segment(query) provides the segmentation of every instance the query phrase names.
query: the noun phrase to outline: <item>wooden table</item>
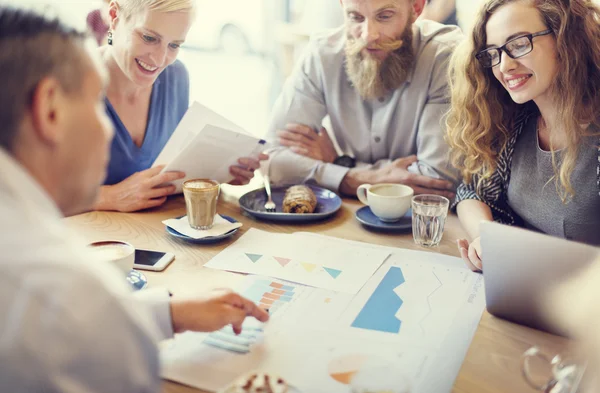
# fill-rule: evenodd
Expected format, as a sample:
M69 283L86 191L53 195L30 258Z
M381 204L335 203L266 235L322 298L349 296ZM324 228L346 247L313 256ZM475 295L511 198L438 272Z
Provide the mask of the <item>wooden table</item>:
M334 218L321 222L297 225L283 225L258 221L241 213L237 199L244 190L235 191L231 188L225 191L218 207L219 213L231 216L243 223L240 233L231 239L215 245L192 245L173 238L167 234L161 221L186 214L183 197L173 197L161 208L149 211L128 214L109 212L92 212L67 219L68 224L90 241L112 239L128 241L137 248L174 252L176 259L163 273L144 272L152 287L167 286L175 295L182 294L188 295L220 287L232 287L242 279L241 275L205 268L204 264L235 240L251 227L278 233L290 233L298 231L309 231L325 235L388 246L420 250L413 242L411 234L384 234L371 232L363 228L354 218L354 213L360 206L359 202L350 199L344 200L342 208ZM520 373L520 355L531 346L537 345L550 355L567 350L568 340L497 319L485 311L452 391L462 393L536 392L525 384ZM447 220L444 237L440 246L429 250L457 257L456 240L465 236L456 216L450 215ZM171 393L200 392L194 389L166 381L162 391Z

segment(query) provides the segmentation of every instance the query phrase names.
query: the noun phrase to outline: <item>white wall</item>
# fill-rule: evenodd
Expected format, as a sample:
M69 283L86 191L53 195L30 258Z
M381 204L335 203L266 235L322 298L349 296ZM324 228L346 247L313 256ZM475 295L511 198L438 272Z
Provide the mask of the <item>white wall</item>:
M463 30L466 32L470 31L473 21L479 10L482 5L488 1L486 0L456 0L457 16L459 24ZM593 0L592 2L599 6L600 6L600 0Z
M80 29L86 29L86 18L88 13L93 9L100 8L102 0L0 0L0 4L7 4L34 9L52 16L56 15L66 22Z

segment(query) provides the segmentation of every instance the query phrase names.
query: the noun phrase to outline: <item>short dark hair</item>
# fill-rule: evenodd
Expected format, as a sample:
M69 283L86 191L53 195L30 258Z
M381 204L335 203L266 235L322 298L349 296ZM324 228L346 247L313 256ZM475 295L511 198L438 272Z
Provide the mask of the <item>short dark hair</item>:
M52 76L58 79L64 89L69 92L79 91L83 80L84 58L81 50L87 34L66 25L56 18L51 19L34 11L8 6L0 6L0 146L10 151L26 110L31 104L32 97L40 81L47 77Z

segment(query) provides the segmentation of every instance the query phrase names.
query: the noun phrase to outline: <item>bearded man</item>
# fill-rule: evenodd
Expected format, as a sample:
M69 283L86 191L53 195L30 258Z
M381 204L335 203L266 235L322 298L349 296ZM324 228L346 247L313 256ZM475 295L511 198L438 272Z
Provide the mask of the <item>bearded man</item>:
M412 187L416 193L437 194L452 198L457 172L449 164L443 117L449 106L447 66L450 55L463 36L458 28L424 20L415 21L424 8L425 0L341 0L346 23L337 29L313 36L303 57L285 86L275 106L267 137L278 145L271 152L270 177L274 183L315 183L347 195L355 195L357 187L364 183L400 183ZM336 150L328 132L322 125L326 117L330 118L331 132L339 146Z

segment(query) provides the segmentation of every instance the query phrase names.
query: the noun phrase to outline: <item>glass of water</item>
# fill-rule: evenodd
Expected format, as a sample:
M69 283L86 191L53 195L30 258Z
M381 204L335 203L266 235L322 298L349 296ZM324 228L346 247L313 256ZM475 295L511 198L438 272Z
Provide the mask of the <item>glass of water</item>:
M528 384L533 388L540 391L552 393L574 393L583 392L583 386L582 381L584 378L587 366L587 362L582 359L574 359L564 358L560 355L556 355L551 359L540 351L539 347L532 347L525 352L521 358L521 366L523 375ZM538 381L534 372L535 367L533 367L536 360L549 367L551 372L550 377L544 378Z
M450 201L444 197L436 195L419 195L412 198L412 226L413 236L415 243L421 246L430 247L438 246L442 238Z

